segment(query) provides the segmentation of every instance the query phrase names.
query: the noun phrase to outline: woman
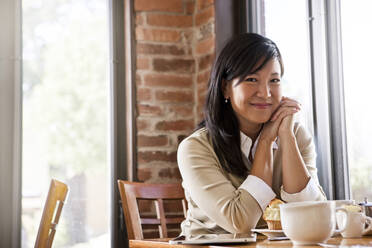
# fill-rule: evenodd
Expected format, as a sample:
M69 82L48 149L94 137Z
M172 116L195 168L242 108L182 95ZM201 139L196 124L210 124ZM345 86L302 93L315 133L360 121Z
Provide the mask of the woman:
M178 162L188 203L187 219L181 225L183 235L191 235L205 233L247 233L251 229L265 224L260 219L264 210L273 198L279 198L287 202L310 200L326 200L325 196L317 178L315 162L315 148L311 136L300 124L294 122L294 115L301 109L301 105L293 99L282 96L281 87L281 78L284 69L280 53L274 42L257 34L242 34L229 41L218 56L211 73L205 108L204 121L199 125L199 129L182 141L178 149Z

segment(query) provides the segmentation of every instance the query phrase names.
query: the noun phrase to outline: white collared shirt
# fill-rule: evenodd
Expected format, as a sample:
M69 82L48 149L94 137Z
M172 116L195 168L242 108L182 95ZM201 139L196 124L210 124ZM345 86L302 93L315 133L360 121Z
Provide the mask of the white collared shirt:
M269 186L261 179L253 175L248 175L245 181L241 184L239 188L243 189L250 193L254 197L261 207L263 212L270 202L270 201L276 197L276 195L270 186ZM281 186L281 197L284 201L288 202L292 202L310 200L315 200L319 195L318 188L316 184L311 177L308 183L303 190L297 193L291 194L284 191L283 186ZM252 143L252 139L244 134L243 132L240 132L241 140L241 148L242 152L251 164L251 162L249 159L249 152L251 149ZM253 145L252 150L252 158L254 159L255 154L257 146L260 136L259 136ZM278 144L277 146L276 140L273 144L273 149L278 149Z

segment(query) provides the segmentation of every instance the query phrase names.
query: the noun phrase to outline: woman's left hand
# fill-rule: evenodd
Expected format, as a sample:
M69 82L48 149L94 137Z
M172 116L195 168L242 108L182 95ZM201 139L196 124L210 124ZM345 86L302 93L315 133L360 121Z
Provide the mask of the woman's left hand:
M294 115L301 110L301 104L295 100L287 97L282 97L282 102L281 100L280 106L271 119L273 121L284 116L279 126L278 133L279 138L283 138L294 135L293 131L294 125Z

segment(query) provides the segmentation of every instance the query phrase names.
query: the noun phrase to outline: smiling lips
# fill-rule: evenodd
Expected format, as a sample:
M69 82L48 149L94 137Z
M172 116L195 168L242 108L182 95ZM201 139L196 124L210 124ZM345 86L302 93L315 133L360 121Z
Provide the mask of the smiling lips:
M251 103L252 106L259 109L267 109L271 107L273 105L269 103Z

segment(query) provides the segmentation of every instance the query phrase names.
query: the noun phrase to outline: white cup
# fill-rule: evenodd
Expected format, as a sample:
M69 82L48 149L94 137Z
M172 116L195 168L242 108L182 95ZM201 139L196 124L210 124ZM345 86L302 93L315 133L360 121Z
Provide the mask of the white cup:
M348 223L344 229L345 230L341 231L341 235L345 238L359 238L363 235L367 234L371 229L372 231L372 218L365 215L364 213L360 212L349 212L348 210L347 215ZM345 215L337 215L336 217L338 226L339 225L343 225L345 221Z
M335 202L336 206L336 208L342 207L344 205L350 205L355 204L355 200L331 200ZM335 234L334 232L334 235L340 235L339 231L337 229ZM342 214L343 216L343 213L340 213L336 214L336 219L337 221L337 216ZM338 228L338 225L336 220L336 228Z
M334 232L336 223L335 216L336 211L344 211L345 221L343 228L339 231L343 231L348 223L348 217L346 209L335 207L335 202L331 201L306 201L304 202L298 202L283 204L279 205L280 209L281 221L284 233L290 238L295 245L310 245L324 242L330 238Z

